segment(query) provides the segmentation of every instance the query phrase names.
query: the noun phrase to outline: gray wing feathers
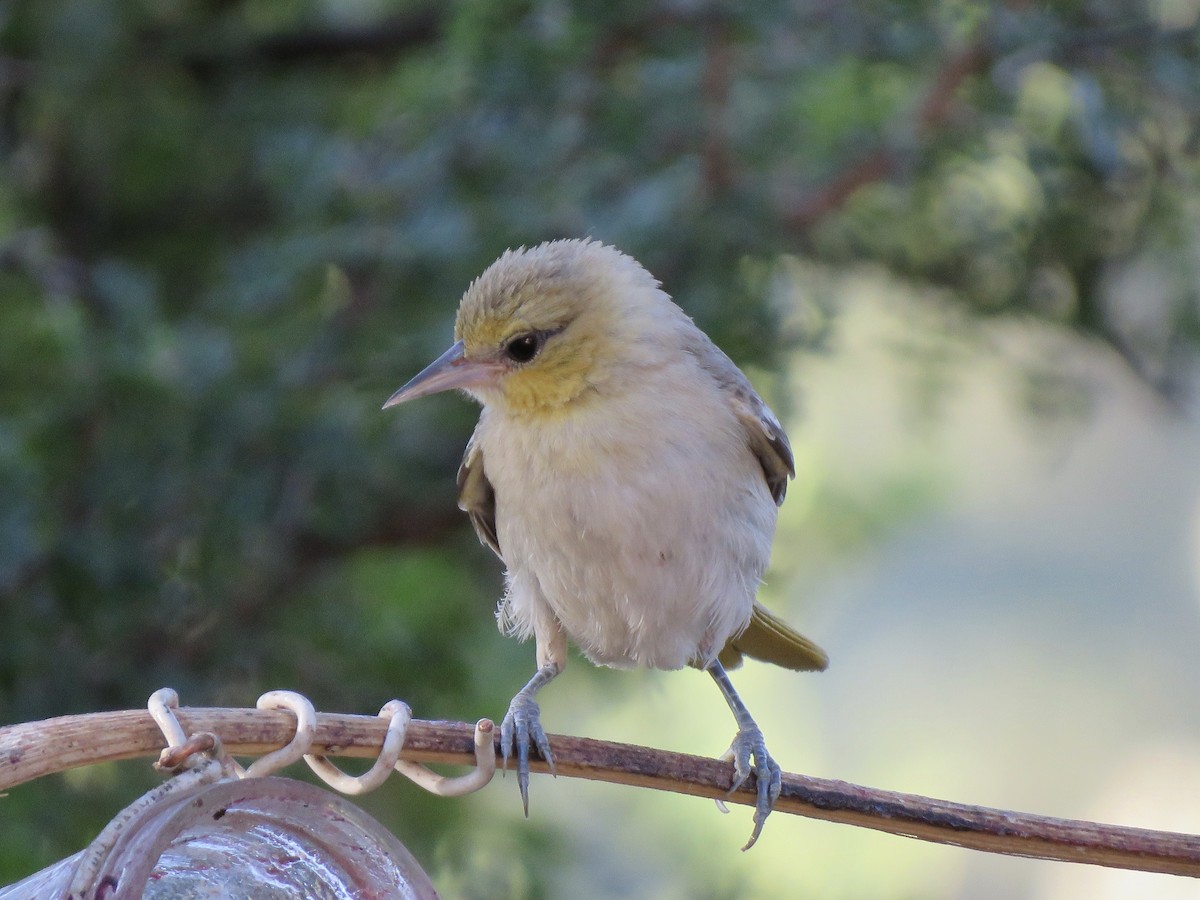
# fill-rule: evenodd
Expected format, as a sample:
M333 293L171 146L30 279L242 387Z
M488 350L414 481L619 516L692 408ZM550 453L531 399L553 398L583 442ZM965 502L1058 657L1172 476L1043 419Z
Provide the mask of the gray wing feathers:
M457 477L459 507L467 513L481 542L489 546L503 562L496 527L495 492L485 473L483 454L474 434L467 445Z
M794 459L788 439L776 416L755 391L746 377L729 357L696 328L692 340L686 347L727 396L734 410L745 429L748 444L761 464L769 489L776 503L781 504L785 497L788 479L795 476Z

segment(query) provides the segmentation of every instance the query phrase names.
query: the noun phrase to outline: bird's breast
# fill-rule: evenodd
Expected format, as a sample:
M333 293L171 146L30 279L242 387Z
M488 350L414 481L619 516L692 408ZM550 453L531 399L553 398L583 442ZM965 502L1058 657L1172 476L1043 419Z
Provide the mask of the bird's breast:
M508 569L510 612L531 617L548 608L589 658L602 664L675 668L716 653L728 638L744 628L769 555L776 510L759 467L732 417L703 391L671 391L648 383L645 390L623 396L620 403L596 403L547 423L487 418L483 436L487 473L496 491L498 535Z

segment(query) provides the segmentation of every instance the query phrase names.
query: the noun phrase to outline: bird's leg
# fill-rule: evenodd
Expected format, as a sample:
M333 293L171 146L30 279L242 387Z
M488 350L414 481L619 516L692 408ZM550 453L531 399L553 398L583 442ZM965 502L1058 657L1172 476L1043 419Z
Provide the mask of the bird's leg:
M528 817L529 752L531 739L553 774L554 764L548 739L540 721L540 708L534 697L537 691L556 677L563 669L557 662L550 662L541 666L532 678L513 698L501 725L501 750L504 770L507 770L508 759L512 751L515 737L517 756L517 775L525 816Z
M750 773L750 762L752 756L757 789L756 811L753 818L754 826L750 839L742 849L747 850L757 841L766 819L781 791L781 769L767 751L762 732L739 697L721 663L715 659L705 667L723 694L736 720L738 732L724 757L734 762L734 780L727 796L731 796L747 779Z

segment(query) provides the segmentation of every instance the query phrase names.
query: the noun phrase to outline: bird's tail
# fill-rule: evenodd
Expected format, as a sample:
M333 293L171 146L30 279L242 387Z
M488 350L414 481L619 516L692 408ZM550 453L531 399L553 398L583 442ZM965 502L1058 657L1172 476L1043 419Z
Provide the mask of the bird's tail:
M729 640L718 656L719 661L727 668L734 668L740 665L746 656L797 671L822 671L828 666L828 656L819 646L793 629L788 624L755 601L749 624L742 633Z

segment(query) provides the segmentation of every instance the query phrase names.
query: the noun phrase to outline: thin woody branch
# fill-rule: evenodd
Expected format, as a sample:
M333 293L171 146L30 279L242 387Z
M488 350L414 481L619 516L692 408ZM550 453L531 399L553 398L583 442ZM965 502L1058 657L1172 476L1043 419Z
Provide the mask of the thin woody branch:
M446 15L431 6L363 25L349 25L341 27L302 28L257 36L237 42L222 41L219 35L197 36L168 31L142 33L142 45L148 54L177 56L197 77L208 78L242 70L248 66L279 67L396 57L432 44L444 36Z
M905 155L895 148L884 145L850 164L809 196L794 205L783 217L785 225L792 231L804 233L823 217L844 205L853 193L863 186L890 178L899 171ZM994 57L985 35L979 38L946 60L936 74L925 96L915 112L913 130L918 141L924 140L939 129L952 115L956 92L967 78L985 69Z
M775 811L865 827L924 840L997 853L1179 875L1200 876L1200 836L1061 819L955 803L787 773ZM0 791L51 773L99 762L155 755L165 746L161 732L147 711L135 710L66 717L0 728ZM642 747L552 734L557 774L722 799L733 772L729 762ZM285 745L292 737L296 719L287 712L222 708L180 708L176 714L187 733L214 731L234 755L258 755ZM417 762L474 765L474 726L464 723L412 720L400 757ZM313 753L371 759L377 754L388 725L378 717L318 713ZM754 793L746 788L729 799L753 806ZM547 767L538 761L531 768L545 773Z
M989 26L985 23L972 41L945 59L934 74L926 92L912 114L911 131L918 143L927 141L953 118L958 91L968 79L984 72L995 63L1011 64L1015 56L1004 57L1004 49L995 47ZM822 185L784 211L781 219L788 229L802 234L824 217L840 208L861 187L893 177L907 164L910 150L883 144L848 164ZM1080 30L1036 49L1038 57L1060 60L1076 60L1130 46L1180 43L1194 38L1195 28L1173 30L1143 23L1133 23Z

